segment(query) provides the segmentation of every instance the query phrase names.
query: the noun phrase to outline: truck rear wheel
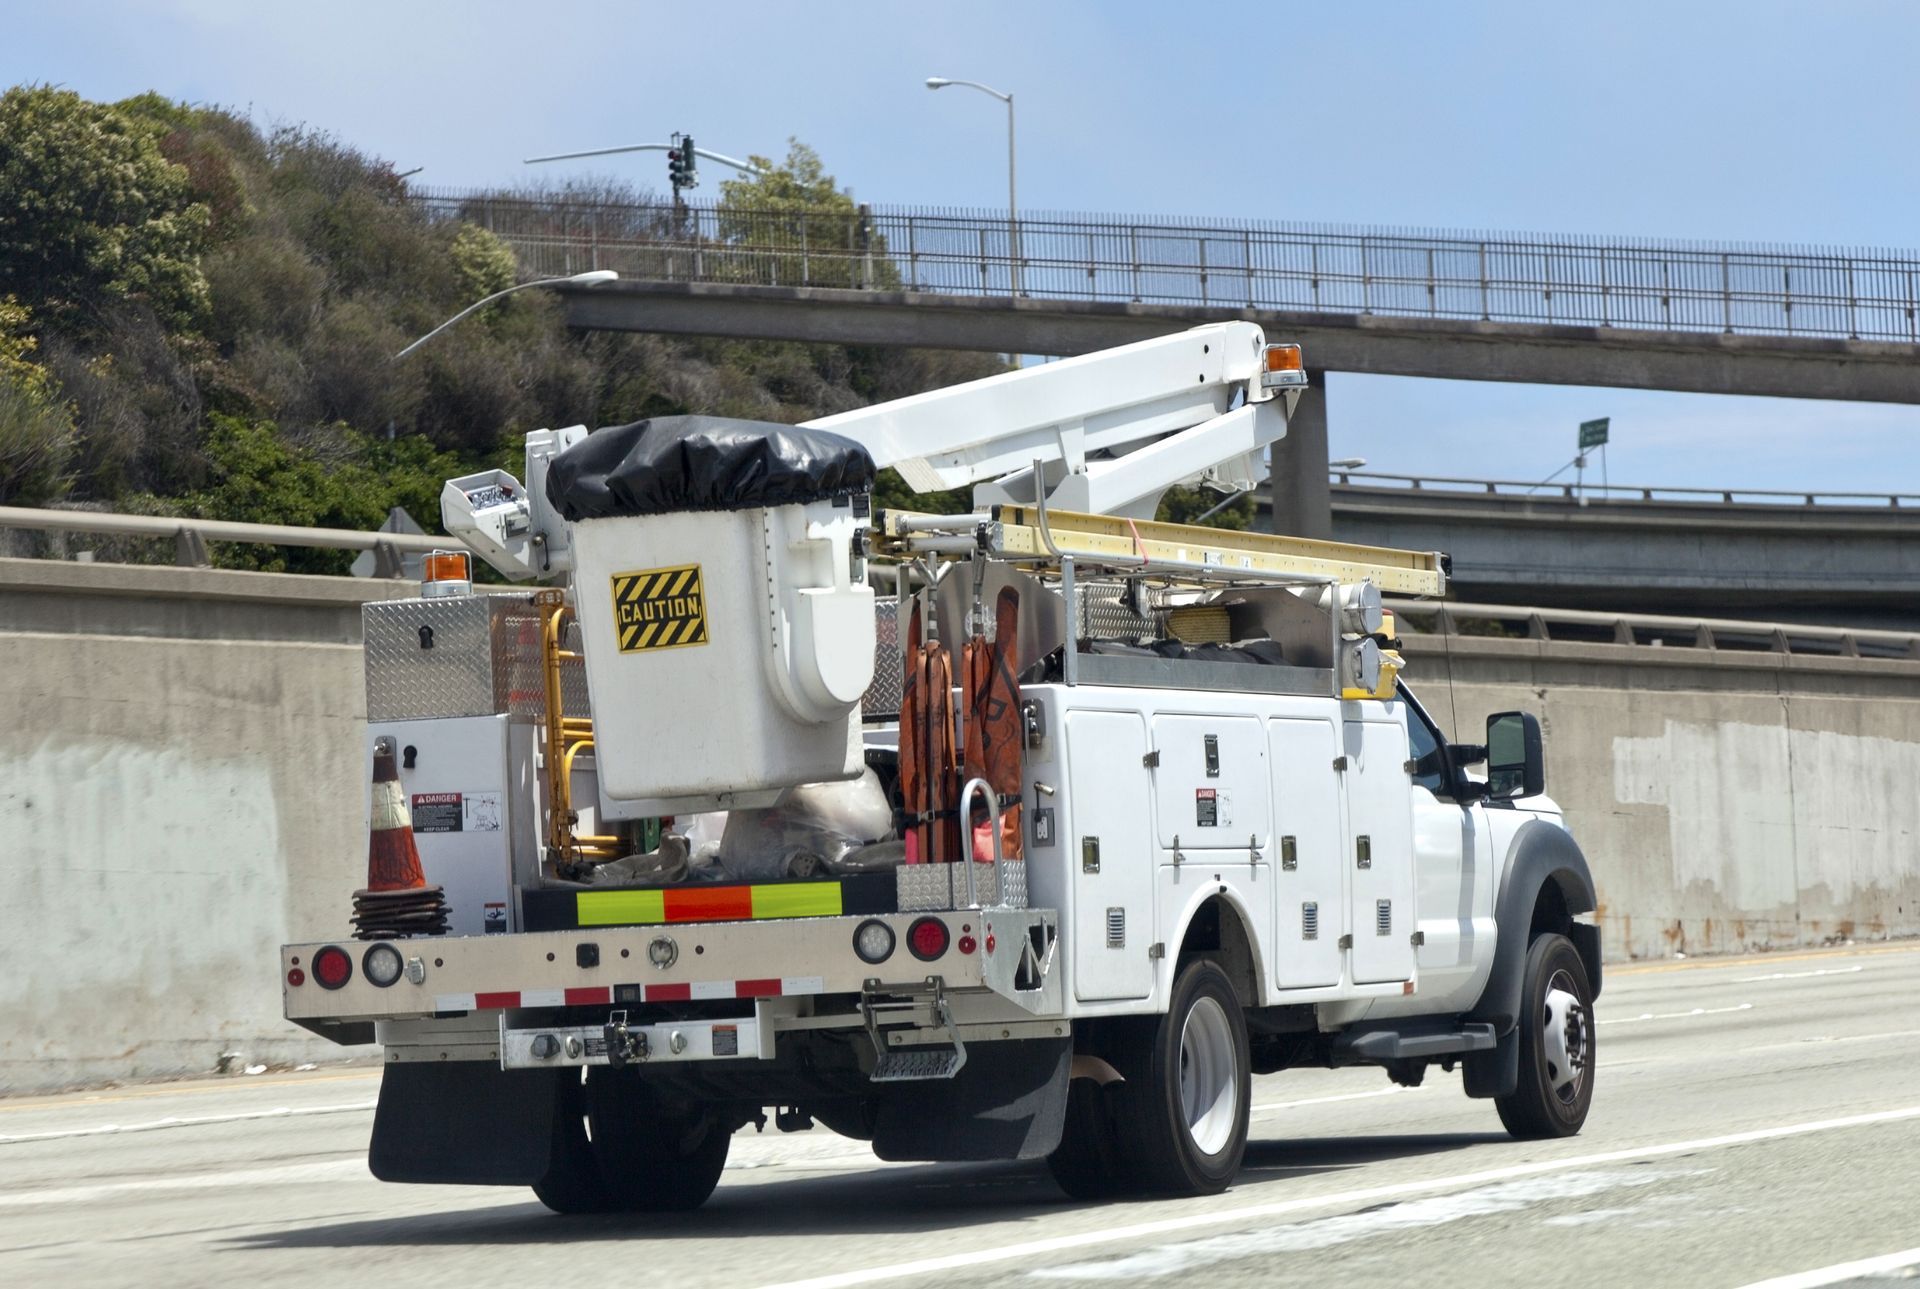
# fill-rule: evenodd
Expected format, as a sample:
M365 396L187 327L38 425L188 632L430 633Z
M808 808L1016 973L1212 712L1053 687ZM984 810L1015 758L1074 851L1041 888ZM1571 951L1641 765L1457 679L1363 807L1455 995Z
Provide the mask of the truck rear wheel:
M600 1171L587 1132L584 1088L577 1071L565 1071L566 1076L559 1089L547 1172L531 1186L537 1198L552 1211L566 1215L592 1214L618 1211L622 1206Z
M1130 1173L1118 1151L1117 1136L1112 1115L1120 1084L1104 1086L1090 1077L1071 1081L1060 1143L1048 1157L1049 1172L1069 1197L1080 1200L1100 1200L1124 1193L1131 1183Z
M730 1146L732 1130L712 1106L670 1101L635 1070L592 1067L586 1082L587 1122L592 1135L593 1157L622 1209L645 1212L691 1211L704 1203L718 1184Z
M1215 961L1199 957L1186 964L1176 979L1168 1012L1150 1028L1150 1041L1118 1065L1127 1082L1112 1088L1116 1153L1131 1164L1134 1184L1148 1190L1181 1195L1215 1194L1229 1186L1240 1168L1246 1145L1250 1106L1250 1054L1244 1016L1231 980Z
M1518 1027L1520 1073L1514 1093L1495 1099L1500 1119L1511 1135L1520 1139L1566 1137L1580 1132L1591 1104L1596 1043L1592 992L1584 963L1572 942L1564 934L1548 933L1535 938L1527 954Z

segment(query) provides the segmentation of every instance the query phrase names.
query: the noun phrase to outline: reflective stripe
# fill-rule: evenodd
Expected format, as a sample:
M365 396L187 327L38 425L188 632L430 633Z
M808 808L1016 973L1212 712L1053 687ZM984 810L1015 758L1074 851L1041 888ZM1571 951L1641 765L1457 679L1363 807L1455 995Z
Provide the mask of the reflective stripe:
M581 926L613 925L629 923L660 923L665 921L664 891L655 889L580 893L577 897L577 919Z
M581 892L576 895L575 913L579 926L643 925L715 921L738 921L769 918L840 916L845 910L840 882L804 882L804 883Z
M756 886L751 888L751 916L755 918L825 916L838 916L843 912L842 892L839 882Z

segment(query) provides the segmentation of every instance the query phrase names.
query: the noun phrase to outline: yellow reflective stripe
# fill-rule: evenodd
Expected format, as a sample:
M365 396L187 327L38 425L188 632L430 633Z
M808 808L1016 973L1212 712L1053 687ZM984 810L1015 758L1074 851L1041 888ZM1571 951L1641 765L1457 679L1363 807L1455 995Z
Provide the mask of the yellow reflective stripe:
M665 919L664 891L655 889L602 892L582 892L577 895L576 912L578 924L582 926L613 925L635 923L663 923Z
M842 913L841 889L839 882L811 882L786 885L752 886L752 914L754 918L837 916Z

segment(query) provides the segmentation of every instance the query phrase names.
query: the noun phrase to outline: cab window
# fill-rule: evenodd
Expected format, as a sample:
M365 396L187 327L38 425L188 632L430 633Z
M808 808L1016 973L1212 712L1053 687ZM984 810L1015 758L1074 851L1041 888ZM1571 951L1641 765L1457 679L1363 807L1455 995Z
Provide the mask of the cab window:
M1447 773L1440 735L1421 709L1412 701L1402 701L1408 730L1410 753L1416 767L1411 781L1437 795L1445 795L1447 788Z

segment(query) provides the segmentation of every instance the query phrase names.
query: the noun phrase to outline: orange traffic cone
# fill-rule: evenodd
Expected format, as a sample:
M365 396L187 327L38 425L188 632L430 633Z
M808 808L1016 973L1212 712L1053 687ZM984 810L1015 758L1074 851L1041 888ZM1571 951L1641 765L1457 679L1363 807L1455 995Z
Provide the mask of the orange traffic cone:
M427 884L414 838L406 797L400 784L393 740L382 737L375 742L367 888L355 893L353 922L359 939L395 938L418 934L444 934L447 924L443 889Z
M376 892L422 888L427 885L413 835L409 810L399 779L393 742L384 738L375 741L368 877L368 889Z

